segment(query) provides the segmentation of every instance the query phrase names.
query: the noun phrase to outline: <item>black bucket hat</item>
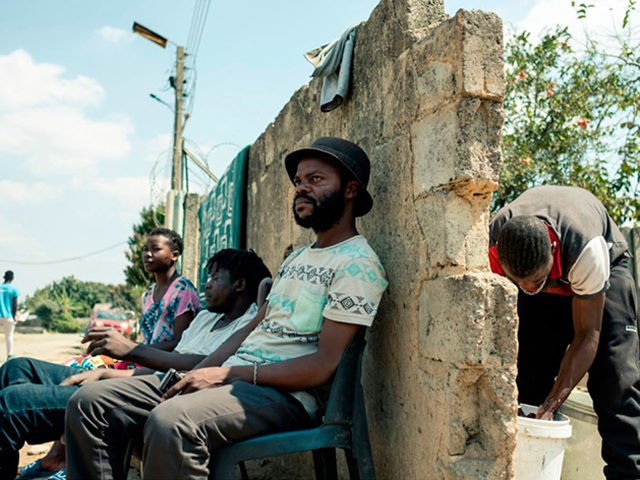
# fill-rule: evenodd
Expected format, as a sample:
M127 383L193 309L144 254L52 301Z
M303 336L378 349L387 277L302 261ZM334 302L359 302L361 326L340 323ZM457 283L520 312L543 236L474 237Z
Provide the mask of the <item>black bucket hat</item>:
M373 204L373 200L367 189L370 173L370 162L366 153L357 145L349 141L335 137L320 137L314 141L310 147L301 148L290 153L285 157L285 167L292 183L297 170L298 163L304 158L314 158L327 159L331 161L336 161L350 173L358 183L360 187L354 206L354 216L363 216L371 210Z

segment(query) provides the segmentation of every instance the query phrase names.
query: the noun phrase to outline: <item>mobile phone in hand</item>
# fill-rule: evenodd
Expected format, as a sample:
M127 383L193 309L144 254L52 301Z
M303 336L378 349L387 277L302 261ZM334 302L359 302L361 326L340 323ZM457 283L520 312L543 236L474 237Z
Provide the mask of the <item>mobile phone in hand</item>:
M159 390L164 393L182 378L182 375L175 370L174 368L170 368L164 375L159 386Z

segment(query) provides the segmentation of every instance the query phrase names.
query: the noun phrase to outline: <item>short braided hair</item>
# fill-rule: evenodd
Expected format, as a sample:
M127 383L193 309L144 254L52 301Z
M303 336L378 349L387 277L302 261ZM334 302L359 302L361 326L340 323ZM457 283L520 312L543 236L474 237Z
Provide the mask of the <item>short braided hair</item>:
M170 247L172 251L178 251L179 256L183 253L184 245L183 240L179 234L172 230L167 228L162 227L158 227L151 230L147 235L147 237L156 236L164 236L169 241Z
M241 278L245 278L247 292L255 299L257 295L258 287L261 281L267 277L271 277L271 273L265 265L262 259L252 250L230 249L222 249L215 253L208 261L206 265L207 272L215 273L211 271L215 264L216 270L223 269L228 271L232 282Z
M551 253L551 242L546 225L541 219L533 216L518 216L511 219L504 224L498 235L497 244L498 258L501 264L507 268L510 273L520 278L526 277L536 272L548 263Z

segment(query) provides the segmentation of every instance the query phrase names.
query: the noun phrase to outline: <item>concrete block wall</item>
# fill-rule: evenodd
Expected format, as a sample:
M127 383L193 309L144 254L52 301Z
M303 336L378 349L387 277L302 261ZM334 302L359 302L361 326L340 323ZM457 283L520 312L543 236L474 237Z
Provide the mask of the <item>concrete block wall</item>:
M515 289L504 280L487 273L488 209L491 193L498 185L504 84L502 56L502 23L496 15L477 11L460 11L452 18L447 18L440 0L383 0L357 32L351 96L343 106L329 114L319 112L320 81L314 81L298 90L250 149L247 240L274 272L288 249L308 243L313 235L295 226L291 212L292 189L283 167L284 154L323 135L341 136L361 144L372 160L370 190L374 199L373 211L359 221L358 227L378 253L391 281L374 326L369 330L364 376L373 452L378 479L504 479L512 477L512 452L515 445L516 392L515 388L516 340ZM308 478L291 460L258 466L259 476L282 477L289 467L291 478Z
M191 193L187 193L184 199L184 222L183 229L184 251L181 259L182 265L181 274L191 280L198 288L198 281L200 277L198 273L198 266L200 259L200 234L198 214L198 210L201 198L199 194Z

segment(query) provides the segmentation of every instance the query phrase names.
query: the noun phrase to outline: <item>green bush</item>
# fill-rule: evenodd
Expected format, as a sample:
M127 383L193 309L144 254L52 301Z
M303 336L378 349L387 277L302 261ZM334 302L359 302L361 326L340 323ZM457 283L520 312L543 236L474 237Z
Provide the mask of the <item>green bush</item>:
M52 300L41 300L35 307L34 311L36 315L40 320L44 328L48 330L51 329L52 324L54 320L54 317L60 313L60 308L58 304Z
M80 321L67 313L61 313L54 316L53 320L51 323L49 330L60 333L71 333L82 332L84 329L84 324Z

